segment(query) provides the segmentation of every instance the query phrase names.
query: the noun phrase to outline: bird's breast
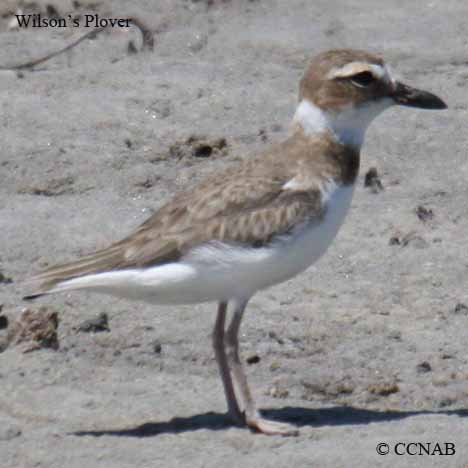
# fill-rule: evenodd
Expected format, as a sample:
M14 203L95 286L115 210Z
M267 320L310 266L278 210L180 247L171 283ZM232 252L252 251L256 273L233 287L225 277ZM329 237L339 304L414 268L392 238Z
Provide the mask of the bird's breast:
M325 215L319 220L314 220L302 226L298 229L288 238L286 238L275 247L281 251L280 255L285 264L289 265L291 276L304 270L316 261L323 255L334 239L345 218L350 206L354 190L354 185L336 187L325 195Z

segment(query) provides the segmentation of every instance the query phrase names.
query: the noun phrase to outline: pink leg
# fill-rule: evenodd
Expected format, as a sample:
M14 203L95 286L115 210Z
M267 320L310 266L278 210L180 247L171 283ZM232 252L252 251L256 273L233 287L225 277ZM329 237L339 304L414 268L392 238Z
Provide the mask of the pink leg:
M284 436L297 435L299 432L296 427L286 424L267 420L261 417L257 409L249 387L239 354L238 334L244 311L248 301L246 300L236 304L232 319L227 331L225 338L227 356L234 380L240 392L245 410L245 421L248 426L263 434L272 435L282 435Z
M224 349L225 331L225 320L227 308L227 303L223 302L218 305L217 316L212 336L215 355L221 377L228 406L229 415L235 423L243 424L244 419L237 402L231 377L226 354Z

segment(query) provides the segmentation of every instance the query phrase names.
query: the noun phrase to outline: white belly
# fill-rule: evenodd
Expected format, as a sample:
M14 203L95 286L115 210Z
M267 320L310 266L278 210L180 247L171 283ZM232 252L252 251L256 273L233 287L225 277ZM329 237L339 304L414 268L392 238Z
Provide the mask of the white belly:
M279 239L267 247L257 248L247 248L225 244L221 242L212 242L196 248L191 251L178 262L148 268L96 274L64 282L58 288L62 290L71 289L87 289L133 299L160 304L178 304L228 300L235 298L249 298L257 291L282 282L296 275L310 266L327 250L343 222L351 202L354 186L336 188L330 195L326 203L326 214L321 220L301 227L291 234Z

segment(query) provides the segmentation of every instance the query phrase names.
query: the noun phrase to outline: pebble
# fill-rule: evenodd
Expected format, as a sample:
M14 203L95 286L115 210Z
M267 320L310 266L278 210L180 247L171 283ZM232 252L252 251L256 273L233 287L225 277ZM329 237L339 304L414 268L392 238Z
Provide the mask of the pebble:
M432 209L419 205L416 209L416 214L421 221L424 222L431 220L434 218L434 213Z
M97 317L87 320L81 323L76 329L80 332L95 332L110 331L108 321L108 317L106 313L100 313Z
M377 193L382 192L384 188L379 176L376 168L375 167L371 167L367 172L365 175L364 186L370 189L372 193Z
M0 420L0 441L9 441L17 437L21 436L22 432L20 428L14 424L10 424Z
M161 354L162 350L162 346L160 342L156 340L151 343L151 345L152 349L155 354Z
M8 326L8 318L6 316L2 315L0 315L0 330L2 329L6 329Z
M459 314L468 315L468 306L463 303L457 303L454 309L454 313L457 314Z
M247 364L251 365L254 364L258 364L256 363L260 362L260 358L257 354L250 356L246 359Z
M416 369L418 373L427 373L431 371L432 371L432 367L429 362L425 361L423 361L416 366Z

